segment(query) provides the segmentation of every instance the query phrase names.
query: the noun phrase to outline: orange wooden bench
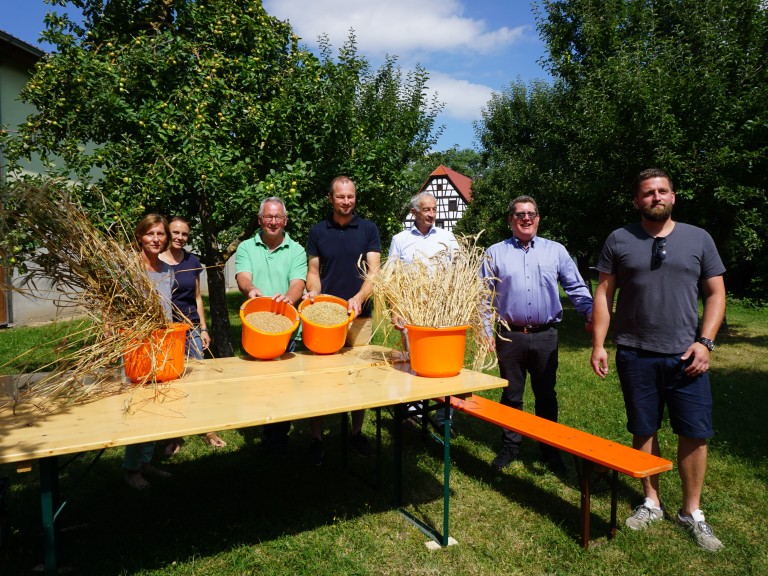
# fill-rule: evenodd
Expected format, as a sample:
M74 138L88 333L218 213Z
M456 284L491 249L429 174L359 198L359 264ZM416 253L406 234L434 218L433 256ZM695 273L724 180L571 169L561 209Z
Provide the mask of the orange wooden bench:
M552 446L575 456L581 494L580 544L585 548L589 546L590 530L590 501L594 480L601 472L601 467L612 471L611 484L611 514L609 538L613 538L616 530L618 472L638 479L671 470L672 462L570 427L501 404L476 395L471 395L465 398L451 397L450 403L454 409Z

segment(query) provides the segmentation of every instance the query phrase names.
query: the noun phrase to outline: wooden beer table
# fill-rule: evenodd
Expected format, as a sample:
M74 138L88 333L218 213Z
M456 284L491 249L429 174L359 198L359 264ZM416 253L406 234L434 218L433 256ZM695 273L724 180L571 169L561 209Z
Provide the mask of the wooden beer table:
M427 378L414 375L395 350L377 346L346 348L334 355L316 355L310 352L289 353L269 362L246 358L228 358L189 362L183 378L157 386L127 387L125 392L84 404L75 405L53 414L5 410L0 411L0 426L3 436L0 446L0 464L39 460L45 567L47 575L57 574L55 521L58 508L58 456L222 430L241 428L363 409L398 406L394 438L395 460L395 504L411 522L443 546L448 544L450 437L447 423L444 432L444 505L442 535L422 524L400 508L402 476L400 426L404 404L428 398L445 398L505 386L506 380L465 369L455 377ZM0 377L0 384L6 395L14 380L10 377Z

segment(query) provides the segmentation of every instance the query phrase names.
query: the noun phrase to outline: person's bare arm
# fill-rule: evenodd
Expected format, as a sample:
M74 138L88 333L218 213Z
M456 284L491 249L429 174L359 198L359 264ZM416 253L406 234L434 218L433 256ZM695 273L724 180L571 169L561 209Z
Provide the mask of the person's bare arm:
M292 304L296 304L299 300L300 301L304 293L306 282L302 279L295 279L290 282L289 287L285 294L285 298Z
M207 327L205 317L203 301L200 289L199 277L195 279L195 296L196 308L198 313L199 319L201 341L204 349L208 349L210 345L211 339Z
M601 271L593 299L592 322L592 329L593 347L590 361L594 372L603 379L608 374L608 357L604 346L610 323L610 317L614 299L616 284L616 276Z
M722 276L715 276L702 281L702 297L704 304L704 310L701 325L701 336L714 341L725 314L726 298L726 293ZM681 359L686 360L692 356L694 357L684 371L690 376L697 376L706 372L710 366L710 352L708 348L699 342L693 342Z
M236 280L238 287L242 294L248 298L253 298L263 296L263 292L253 285L253 275L249 272L239 272L236 276Z
M360 314L362 307L373 292L373 283L370 278L378 273L380 268L380 252L367 252L366 257L367 273L368 277L364 281L359 291L353 297L348 300L349 310L354 310L356 315Z
M310 256L308 259L308 265L306 285L307 293L304 298L308 298L312 301L316 295L321 293L320 266L319 256Z

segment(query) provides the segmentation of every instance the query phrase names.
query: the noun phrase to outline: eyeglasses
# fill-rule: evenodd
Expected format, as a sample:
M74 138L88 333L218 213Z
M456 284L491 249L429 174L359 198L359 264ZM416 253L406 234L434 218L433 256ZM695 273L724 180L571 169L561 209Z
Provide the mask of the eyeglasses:
M286 220L286 216L274 215L264 215L260 216L261 220L267 222L282 222Z
M532 220L536 218L539 214L536 212L516 212L512 214L515 218L521 220L525 218L526 216Z
M666 251L667 237L656 237L653 242L652 253L653 257L660 262L665 260L666 256Z

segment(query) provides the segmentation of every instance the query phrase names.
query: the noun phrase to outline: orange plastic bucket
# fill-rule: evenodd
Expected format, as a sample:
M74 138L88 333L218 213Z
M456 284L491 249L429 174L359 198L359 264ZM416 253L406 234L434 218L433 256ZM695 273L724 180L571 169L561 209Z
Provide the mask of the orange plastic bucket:
M305 308L313 303L308 298L300 303L298 309L302 322L302 339L304 344L309 350L318 354L332 354L337 352L344 346L349 325L356 315L352 311L344 322L333 325L320 325L309 320L301 313ZM346 300L330 295L320 294L314 297L314 302L331 302L339 304L346 309L349 305Z
M297 310L287 301L277 302L270 297L258 297L247 300L240 308L240 317L242 325L242 344L245 351L251 356L258 359L269 360L281 356L287 349L292 334L299 325L299 316ZM264 311L279 314L289 319L293 325L290 329L282 332L272 333L260 330L246 323L246 316L251 313Z
M128 350L123 355L125 375L134 383L159 382L165 382L179 378L184 373L186 334L190 326L184 323L172 323L165 329L159 329L152 332L150 339L146 340L134 340L130 342Z
M463 367L465 354L467 325L454 327L437 328L406 325L409 347L411 368L418 376L433 377L447 377L457 375Z

